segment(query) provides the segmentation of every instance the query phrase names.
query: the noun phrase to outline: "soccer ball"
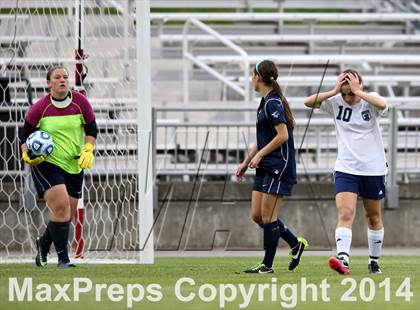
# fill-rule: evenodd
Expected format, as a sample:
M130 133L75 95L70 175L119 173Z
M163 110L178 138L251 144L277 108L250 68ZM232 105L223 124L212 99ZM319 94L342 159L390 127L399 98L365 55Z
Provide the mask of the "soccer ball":
M30 151L31 155L35 156L39 156L42 155L45 157L49 156L53 151L54 147L54 143L52 137L47 132L41 131L36 131L32 133L31 133L29 137L27 138L26 143L26 147L28 151Z

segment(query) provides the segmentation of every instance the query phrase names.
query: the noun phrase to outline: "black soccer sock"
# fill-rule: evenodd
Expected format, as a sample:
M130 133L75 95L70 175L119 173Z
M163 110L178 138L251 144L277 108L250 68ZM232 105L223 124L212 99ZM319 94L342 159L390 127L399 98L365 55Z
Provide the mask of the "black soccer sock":
M277 221L274 222L266 224L264 224L264 243L265 257L264 255L263 263L266 267L271 268L273 263L274 258L275 256L278 243L280 236L280 229Z
M48 228L52 225L51 223L53 222L49 221L43 235L40 237L41 253L42 256L45 257L47 256L51 245L53 241L52 240L50 233L50 228Z
M49 225L49 232L57 252L59 262L68 262L69 260L67 247L69 235L69 228L70 222L54 222L50 221L51 225Z
M285 240L292 249L296 247L298 244L298 240L297 238L289 228L279 219L277 219L278 224L280 228L280 235L283 240Z

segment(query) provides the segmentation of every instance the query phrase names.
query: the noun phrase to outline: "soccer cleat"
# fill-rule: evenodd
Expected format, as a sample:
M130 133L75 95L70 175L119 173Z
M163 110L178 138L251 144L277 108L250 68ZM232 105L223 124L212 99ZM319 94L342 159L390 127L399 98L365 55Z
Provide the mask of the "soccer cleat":
M243 270L243 273L254 273L263 274L274 273L273 269L265 266L263 263L259 263L249 269L247 269Z
M43 259L41 255L38 254L35 258L35 262L36 266L41 267L46 267L47 265L47 261Z
M73 262L72 264L68 258L65 260L59 260L58 263L57 267L62 268L76 267L76 266Z
M289 255L291 256L291 260L288 267L289 271L291 271L295 269L299 264L301 256L303 252L309 245L307 241L303 238L302 237L298 237L298 245L290 251Z
M41 267L46 267L47 265L47 257L41 254L42 253L41 248L41 241L39 237L37 237L36 242L36 244L37 254L35 258L35 262L36 266Z
M382 274L381 270L377 261L373 260L368 264L368 269L370 274Z
M350 274L348 262L342 259L340 259L337 257L330 257L329 260L329 264L330 268L334 270L343 275L345 275Z

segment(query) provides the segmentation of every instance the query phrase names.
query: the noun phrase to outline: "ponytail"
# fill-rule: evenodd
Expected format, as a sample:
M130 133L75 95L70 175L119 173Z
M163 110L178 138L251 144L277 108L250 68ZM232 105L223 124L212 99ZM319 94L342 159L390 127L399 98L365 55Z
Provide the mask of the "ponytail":
M254 69L254 74L259 75L263 83L267 85L272 87L274 91L279 97L283 105L285 113L286 123L288 128L294 128L295 124L294 118L289 104L282 91L280 86L277 82L278 72L277 68L273 62L269 60L264 60L257 63Z
M295 123L291 109L289 104L282 91L280 86L274 78L275 77L271 77L271 87L272 85L274 91L280 98L284 108L286 120L286 124L288 128L294 128L295 124Z

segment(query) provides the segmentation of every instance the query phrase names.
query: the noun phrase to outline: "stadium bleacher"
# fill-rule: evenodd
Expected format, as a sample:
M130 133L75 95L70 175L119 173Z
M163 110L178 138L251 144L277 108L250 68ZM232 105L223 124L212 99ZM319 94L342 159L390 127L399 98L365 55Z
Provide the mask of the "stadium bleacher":
M187 68L190 85L189 107L215 106L219 108L225 105L232 106L244 97L226 85L233 85L240 90L245 88L247 74L253 65L262 58L270 58L280 66L279 82L284 87L298 118L303 120L308 114L301 102L303 97L316 89L325 63L329 59L330 67L324 80L324 88L332 86L339 71L348 66L361 70L367 88L380 92L393 104L401 107L400 117L417 117L416 106L419 102L420 91L419 18L415 1L382 1L381 6L375 1L305 1L217 1L173 1L157 0L151 2L152 42L153 106L169 108L184 104L185 92L182 86L183 70ZM53 30L41 17L49 12L43 9L39 15L29 15L27 10L43 7L44 2L50 7L59 8L69 7L67 1L20 1L21 13L17 15L21 23L32 26L14 36L10 35L14 18L13 14L0 15L0 21L6 26L0 33L0 68L5 72L17 72L22 76L28 77L34 90L34 100L45 92L45 72L52 63L72 68L75 63L70 41L61 38L68 38L69 26L57 16L49 15L50 23L57 25ZM129 64L132 59L134 41L131 35L125 39L123 29L112 30L110 26L95 26L94 15L86 15L87 52L90 56L87 63L91 72L86 80L88 95L99 116L105 120L126 118L129 124L136 101L130 94L135 94L134 69ZM239 47L244 53L241 57L225 47L217 37L192 26L186 34L184 23L194 17L226 40ZM117 24L122 15L133 19L133 12L124 12L125 7L115 4L116 15L102 14L101 18L109 25ZM9 88L18 94L11 100L25 110L25 84L9 83ZM184 122L188 111L181 114L166 111L160 114L158 123ZM204 108L203 113L194 112L194 120L210 125L216 121L215 113L208 113ZM234 123L253 119L248 112L228 120ZM210 68L222 76L229 84L217 79L202 68ZM113 6L112 2L99 4L87 0L86 6L91 9L97 5ZM1 4L5 8L14 8L15 1L5 1ZM186 54L196 61L195 65L183 61ZM95 49L105 51L109 56L105 57L95 54ZM18 49L18 54L10 60L10 49ZM187 51L183 49L183 38L187 38ZM244 55L250 66L243 67ZM121 135L116 131L108 131L110 135ZM132 133L128 133L130 141L134 141ZM123 113L117 113L116 108L124 109ZM158 149L167 149L160 143ZM120 51L125 45L127 52ZM97 39L100 33L104 40ZM317 119L322 119L322 115L316 115ZM249 99L254 100L251 92ZM2 105L2 111L8 108Z
M205 23L219 35L240 47L247 55L247 60L251 66L263 58L269 58L279 64L282 75L279 79L280 84L287 88L291 103L298 117L303 117L299 124L303 126L308 111L299 106L307 93L315 90L319 84L323 66L329 59L330 67L324 81L324 87L331 87L334 83L338 72L348 66L355 67L363 72L366 87L390 96L405 94L410 94L411 107L415 110L419 103L418 73L420 69L418 19L417 12L394 7L395 3L384 2L382 7L374 1L360 3L340 1L329 2L321 1L308 2L302 1L284 1L280 8L278 1L254 2L255 5L268 6L278 12L260 13L253 12L244 2L234 4L236 12L194 12L182 13L176 12L154 13L150 16L157 26L156 34L161 51L158 53L170 59L182 59L182 55L187 55L190 62L188 79L191 84L190 106L194 107L198 101L207 101L209 105L220 107L224 105L231 106L230 100L241 100L242 95L230 90L223 81L214 82L219 74L236 85L245 89L247 67L244 57L225 47L219 38L196 27L186 28L177 24L194 18ZM173 164L171 174L180 170L187 174L186 158L198 158L184 155L177 170L176 163L177 157L173 151L167 150L162 152L171 158L160 157L163 164ZM326 8L330 4L336 9L343 9L347 12L324 13L290 12L291 8ZM204 109L206 117L195 115L186 118L191 121L197 119L207 125L221 118ZM190 130L183 127L185 114L180 113L178 126L189 137L193 137L200 126ZM207 4L207 8L230 6L231 2L226 4L197 1L189 7L198 8ZM208 102L206 88L211 88L224 103ZM163 78L161 82L155 81L161 88L167 89L179 84ZM319 174L320 161L310 161L309 170ZM190 147L185 145L178 152L184 151L189 154L196 145ZM157 78L169 75L169 70L161 69ZM311 149L317 143L308 143L305 150L311 153ZM387 97L391 103L397 102L399 98ZM414 115L404 110L399 116ZM226 161L228 156L221 156L220 163ZM323 114L315 116L323 123ZM331 165L334 161L332 155L327 162ZM178 69L180 72L185 64L179 63ZM245 119L244 113L238 117L238 121ZM415 143L415 139L407 139L408 144ZM417 118L407 122L416 125ZM410 160L415 165L416 154ZM163 142L158 149L166 149ZM222 166L220 174L228 166ZM188 47L182 42L187 39ZM232 121L232 129L237 125ZM233 169L235 165L229 165L229 169ZM176 1L170 4L177 7ZM177 77L187 76L178 73ZM217 95L210 100L217 100ZM290 67L294 73L289 72ZM319 154L323 152L314 150Z
M263 35L245 35L225 35L226 38L236 43L258 44L271 43L296 42L300 43L315 42L321 42L335 44L355 42L362 43L382 43L386 42L405 43L412 42L417 43L420 39L419 35L404 34L400 35L383 35L385 34L378 35L348 34L344 36L335 34L288 35L275 34ZM198 44L218 41L215 38L209 35L188 35L188 40ZM183 35L174 35L163 34L159 36L162 43L166 44L177 43L181 43L183 39Z
M364 11L376 8L376 0L355 0L350 3L344 0L339 0L332 2L328 0L240 0L232 0L228 1L222 0L197 0L193 1L175 0L153 0L151 3L151 9L200 9L223 9L246 10L258 8L265 9L297 8L344 9L356 11ZM69 4L67 0L56 0L52 1L46 0L38 0L35 2L32 0L20 0L20 6L27 8L42 8L46 7L55 8L62 8ZM6 8L14 8L16 4L14 0L4 0L1 5ZM87 1L85 7L98 7L98 4L93 1ZM113 2L114 8L122 9L114 0ZM384 9L393 9L390 4L384 5Z

